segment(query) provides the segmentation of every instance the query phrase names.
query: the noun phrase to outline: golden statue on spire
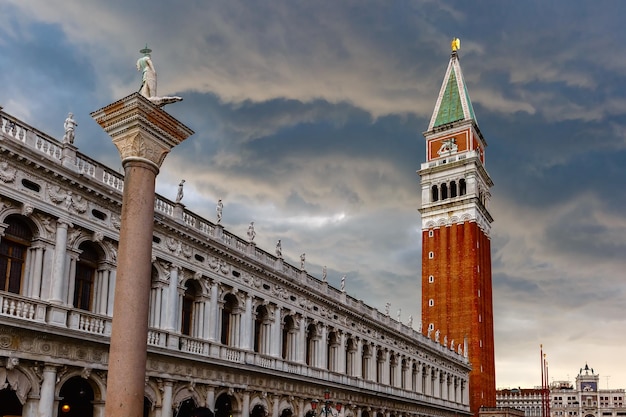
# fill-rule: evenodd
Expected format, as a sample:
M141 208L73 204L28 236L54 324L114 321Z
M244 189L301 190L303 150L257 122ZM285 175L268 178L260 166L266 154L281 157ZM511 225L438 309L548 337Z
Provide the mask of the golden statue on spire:
M455 52L459 50L460 48L460 39L455 37L456 38L453 38L451 42L451 46L452 52Z

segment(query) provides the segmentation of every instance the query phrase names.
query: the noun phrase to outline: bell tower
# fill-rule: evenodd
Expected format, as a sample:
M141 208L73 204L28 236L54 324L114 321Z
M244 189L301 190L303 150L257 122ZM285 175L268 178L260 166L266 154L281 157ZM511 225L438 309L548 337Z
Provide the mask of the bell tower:
M418 172L421 178L422 201L420 210L422 222L422 327L429 336L434 333L449 342L448 347L456 349L461 344L472 366L469 383L470 410L477 416L481 406L495 407L495 379L490 230L493 219L488 209L493 183L485 168L485 149L487 144L479 128L460 66L458 52L460 41L454 38L450 59L428 128L424 135L426 142L426 161Z

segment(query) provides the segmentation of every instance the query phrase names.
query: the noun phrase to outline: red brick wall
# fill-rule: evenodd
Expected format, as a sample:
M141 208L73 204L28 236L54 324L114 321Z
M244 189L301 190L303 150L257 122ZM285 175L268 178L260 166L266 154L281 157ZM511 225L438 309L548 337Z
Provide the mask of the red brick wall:
M423 231L422 272L422 321L424 334L427 334L428 323L434 323L434 330L440 330L440 343L447 335L448 347L453 339L456 345L462 344L467 336L468 344L468 354L472 368L470 375L470 409L477 417L480 406L495 407L495 375L490 240L473 221L432 229L435 236L429 237L429 231ZM434 299L434 306L429 306L429 299ZM431 251L434 256L433 260L428 257ZM434 282L430 283L429 278L432 274Z

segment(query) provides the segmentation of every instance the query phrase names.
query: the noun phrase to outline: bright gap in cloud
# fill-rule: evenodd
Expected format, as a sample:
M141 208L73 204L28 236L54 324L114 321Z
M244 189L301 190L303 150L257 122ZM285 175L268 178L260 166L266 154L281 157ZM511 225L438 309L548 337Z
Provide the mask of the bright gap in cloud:
M291 224L307 226L311 228L320 228L330 224L336 224L342 221L347 217L345 213L341 212L333 215L327 216L299 216L289 217L284 219L286 223Z

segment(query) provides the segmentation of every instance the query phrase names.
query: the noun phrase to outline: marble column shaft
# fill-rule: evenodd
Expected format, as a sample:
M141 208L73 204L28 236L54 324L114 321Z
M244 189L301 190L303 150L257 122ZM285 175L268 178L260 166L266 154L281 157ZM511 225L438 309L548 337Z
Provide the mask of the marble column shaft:
M128 161L124 164L125 172L124 198L121 220L123 226L120 231L117 277L115 291L111 340L108 373L117 377L109 379L107 391L106 416L120 416L123 409L126 416L141 416L144 396L149 304L151 281L151 255L154 212L155 182L157 171L152 165L142 161Z

